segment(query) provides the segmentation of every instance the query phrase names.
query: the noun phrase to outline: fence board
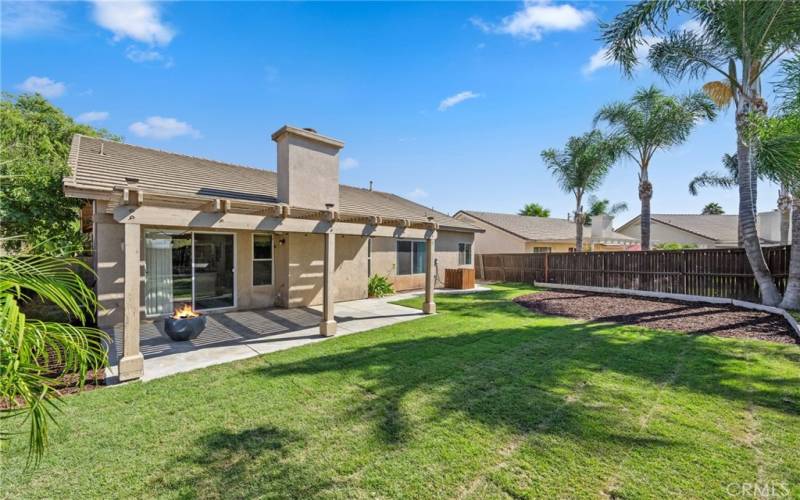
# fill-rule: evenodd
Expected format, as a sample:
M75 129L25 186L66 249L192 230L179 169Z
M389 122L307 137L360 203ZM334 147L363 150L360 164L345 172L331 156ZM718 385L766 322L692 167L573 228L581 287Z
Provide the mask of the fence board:
M759 299L758 287L742 248L726 249L701 249L666 251L499 254L483 254L479 256L481 264L477 270L479 280L519 282L532 284L536 282L615 288L727 298L755 301ZM764 247L765 259L781 292L785 290L789 268L790 246Z

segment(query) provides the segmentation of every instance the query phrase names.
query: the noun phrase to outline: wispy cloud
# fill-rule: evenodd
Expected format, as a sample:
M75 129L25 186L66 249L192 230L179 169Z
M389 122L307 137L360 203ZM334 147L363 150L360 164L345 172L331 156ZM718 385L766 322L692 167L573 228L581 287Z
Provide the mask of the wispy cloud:
M592 55L589 60L581 69L584 76L589 76L595 72L604 68L610 67L616 65L606 48L600 48ZM641 69L646 63L650 48L650 46L661 40L658 36L645 37L645 43L637 47L636 51L636 55L639 65L637 69Z
M462 92L446 98L442 100L439 104L438 109L440 111L444 111L464 101L480 97L480 94L476 93L472 91L462 91Z
M134 134L140 137L163 140L183 136L189 136L195 138L201 137L200 131L195 130L190 124L178 120L174 118L155 116L151 116L143 121L139 121L134 123L129 126L129 130Z
M348 170L359 167L359 162L357 159L350 157L345 157L341 162L341 168L344 170Z
M51 99L59 97L65 93L66 89L66 85L62 82L58 82L46 77L31 76L17 86L17 88L24 92L33 93L38 93L47 98Z
M412 199L420 199L425 198L429 196L429 193L422 189L418 187L412 191L406 194L406 197Z
M488 22L479 17L474 17L469 20L477 28L487 33L503 34L531 40L540 40L544 33L555 31L571 31L579 29L594 19L596 15L589 9L579 9L569 4L555 4L550 0L526 0L521 9L504 18L498 23Z
M169 68L173 66L173 61L171 57L166 56L160 52L151 48L143 49L132 45L127 47L125 54L128 59L136 63L163 63L164 66Z
M37 35L57 30L61 28L66 15L61 9L56 7L56 3L32 1L8 2L0 2L0 31L3 37L18 38Z
M165 46L169 44L175 35L175 31L161 20L161 12L154 2L143 0L129 0L123 1L101 0L95 0L93 17L97 24L113 33L115 42L127 38L154 46L154 45Z
M80 114L76 119L77 121L83 123L89 123L103 121L107 119L110 115L109 112L103 111L91 111Z

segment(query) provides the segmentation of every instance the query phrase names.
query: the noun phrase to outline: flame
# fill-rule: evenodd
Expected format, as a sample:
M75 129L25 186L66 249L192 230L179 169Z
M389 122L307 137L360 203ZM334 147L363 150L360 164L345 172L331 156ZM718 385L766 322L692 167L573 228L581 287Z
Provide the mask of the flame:
M201 315L193 310L190 304L184 304L183 306L175 309L172 318L175 319L187 319L197 317Z

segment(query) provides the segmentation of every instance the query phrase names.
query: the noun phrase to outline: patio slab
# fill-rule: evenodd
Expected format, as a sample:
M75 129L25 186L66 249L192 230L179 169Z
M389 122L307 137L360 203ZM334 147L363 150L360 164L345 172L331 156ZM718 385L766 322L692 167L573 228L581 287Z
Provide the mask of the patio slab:
M170 375L326 340L319 333L321 306L288 309L271 308L208 314L208 325L197 339L185 342L174 342L163 332L162 322L143 322L140 329L140 345L144 360L144 373L141 380L146 381ZM425 315L419 310L396 305L391 302L419 295L422 292L410 292L377 299L366 299L337 303L335 307L338 336L357 333L419 318ZM113 342L109 353L111 368L107 369L106 377L107 383L117 383L117 361L121 355L121 342ZM113 338L121 339L121 325L113 330ZM457 292L445 290L435 292L439 294ZM481 291L485 288L479 287L466 292Z

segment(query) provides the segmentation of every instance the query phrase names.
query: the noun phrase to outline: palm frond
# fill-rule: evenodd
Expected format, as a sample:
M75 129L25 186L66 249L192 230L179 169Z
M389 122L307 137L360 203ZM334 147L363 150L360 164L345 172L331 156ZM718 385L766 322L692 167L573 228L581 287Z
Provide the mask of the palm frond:
M697 196L700 188L709 187L716 187L726 189L734 188L737 184L737 180L733 177L727 176L711 171L705 171L691 180L689 184L689 191L692 196Z
M733 100L734 94L728 81L721 80L719 81L711 81L703 85L703 90L708 97L719 107L723 109L727 108Z

